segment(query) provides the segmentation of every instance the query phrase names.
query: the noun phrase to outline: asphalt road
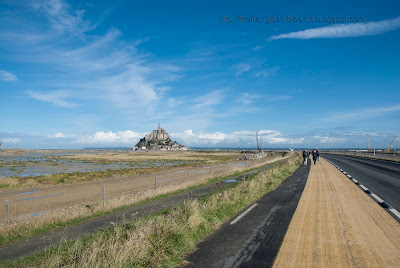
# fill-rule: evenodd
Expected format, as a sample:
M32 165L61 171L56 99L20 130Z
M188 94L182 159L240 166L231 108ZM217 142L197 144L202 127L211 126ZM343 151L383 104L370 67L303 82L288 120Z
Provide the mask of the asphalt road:
M329 160L334 163L353 177L397 210L400 211L400 163L397 163L380 160L362 158L342 155L321 154L322 157Z
M274 190L264 196L251 206L238 215L245 215L237 221L235 217L226 223L218 230L198 245L198 249L186 259L189 263L184 267L271 267L274 261L294 213L296 209L307 180L310 166L302 166L297 170L278 187ZM253 209L246 214L247 209Z

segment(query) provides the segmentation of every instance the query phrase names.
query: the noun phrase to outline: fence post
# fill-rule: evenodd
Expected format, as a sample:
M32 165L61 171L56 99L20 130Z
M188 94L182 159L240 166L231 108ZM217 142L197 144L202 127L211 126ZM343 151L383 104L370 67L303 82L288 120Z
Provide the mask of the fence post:
M106 198L106 191L105 193L106 189L105 191L105 185L103 185L103 208L105 206Z
M155 177L155 190L157 190L157 177Z
M7 227L8 227L9 221L9 207L8 203L9 205L9 200L5 200L5 222Z

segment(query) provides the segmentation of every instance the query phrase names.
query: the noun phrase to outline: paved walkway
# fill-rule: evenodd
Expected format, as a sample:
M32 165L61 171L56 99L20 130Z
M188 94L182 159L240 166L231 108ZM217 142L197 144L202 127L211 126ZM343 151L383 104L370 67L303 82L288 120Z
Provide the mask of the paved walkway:
M312 165L307 183L297 209L290 224L289 228L274 264L274 267L399 267L400 261L400 224L374 201L344 175L325 160L321 159L316 165Z

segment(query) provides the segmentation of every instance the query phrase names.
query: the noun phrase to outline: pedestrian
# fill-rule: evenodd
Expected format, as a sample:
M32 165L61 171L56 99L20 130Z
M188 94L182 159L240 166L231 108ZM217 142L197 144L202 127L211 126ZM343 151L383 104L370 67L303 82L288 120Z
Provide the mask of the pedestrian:
M306 167L307 163L308 154L306 150L304 150L303 153L303 163Z
M316 163L317 157L317 153L315 149L312 151L312 155L314 163L315 165Z
M317 158L318 162L320 159L320 157L319 152L320 151L316 150Z

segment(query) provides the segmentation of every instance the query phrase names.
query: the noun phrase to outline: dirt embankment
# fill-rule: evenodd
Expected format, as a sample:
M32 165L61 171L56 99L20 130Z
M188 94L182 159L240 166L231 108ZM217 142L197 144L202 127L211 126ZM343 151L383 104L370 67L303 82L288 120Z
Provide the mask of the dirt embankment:
M400 259L400 224L345 176L326 161L322 159L316 165L312 165L307 184L274 264L274 267L399 267Z

